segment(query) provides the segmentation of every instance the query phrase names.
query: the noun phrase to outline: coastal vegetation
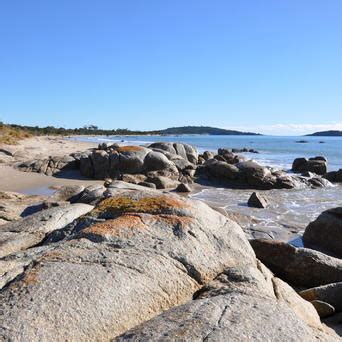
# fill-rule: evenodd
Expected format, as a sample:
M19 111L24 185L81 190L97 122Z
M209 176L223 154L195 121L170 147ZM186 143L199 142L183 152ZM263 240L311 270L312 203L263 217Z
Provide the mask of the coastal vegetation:
M256 133L235 131L236 130L228 130L219 128L204 126L189 126L175 127L159 130L151 130L147 131L137 130L130 130L125 128L109 129L102 129L95 125L88 125L78 128L68 128L49 126L44 127L34 126L28 126L13 124L6 124L1 123L1 126L7 130L15 133L11 134L17 134L14 132L19 132L34 135L59 135L63 136L76 135L106 135L110 136L119 135L171 135L193 134L214 135L260 135Z
M10 144L8 145L16 144L19 140L32 136L32 134L28 131L24 129L18 127L14 127L6 125L0 122L0 143L3 144Z

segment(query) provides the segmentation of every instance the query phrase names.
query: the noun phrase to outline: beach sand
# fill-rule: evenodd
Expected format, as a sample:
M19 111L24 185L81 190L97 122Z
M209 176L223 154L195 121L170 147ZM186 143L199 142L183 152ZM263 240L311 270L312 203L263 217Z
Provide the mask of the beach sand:
M16 162L22 160L28 160L38 158L45 158L49 156L60 156L74 152L81 151L96 147L97 143L83 142L66 139L62 137L55 137L44 136L29 138L21 141L16 145L0 145L0 151L7 151L1 153L4 162L0 164L0 191L10 191L31 194L49 194L49 188L65 185L78 184L86 185L97 184L103 184L103 181L97 180L85 179L77 172L69 172L64 174L63 177L48 176L32 172L24 172L14 169L11 165ZM9 152L13 156L8 156Z

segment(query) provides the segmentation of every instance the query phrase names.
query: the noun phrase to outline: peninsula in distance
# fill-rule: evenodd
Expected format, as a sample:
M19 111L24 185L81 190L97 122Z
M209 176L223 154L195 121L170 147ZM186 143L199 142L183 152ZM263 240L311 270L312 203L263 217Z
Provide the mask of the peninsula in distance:
M329 130L327 131L316 132L314 133L306 135L308 136L342 136L342 131L336 130Z

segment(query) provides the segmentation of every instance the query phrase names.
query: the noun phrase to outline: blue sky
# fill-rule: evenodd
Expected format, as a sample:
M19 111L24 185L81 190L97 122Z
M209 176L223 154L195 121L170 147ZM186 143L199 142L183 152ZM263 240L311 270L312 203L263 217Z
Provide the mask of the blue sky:
M330 128L342 129L342 0L336 0L162 0L95 0L38 0L23 1L1 1L0 16L0 120L13 123L78 127L88 124L95 124L103 128L155 129L183 125L208 125L227 128L236 128L276 134L295 134Z

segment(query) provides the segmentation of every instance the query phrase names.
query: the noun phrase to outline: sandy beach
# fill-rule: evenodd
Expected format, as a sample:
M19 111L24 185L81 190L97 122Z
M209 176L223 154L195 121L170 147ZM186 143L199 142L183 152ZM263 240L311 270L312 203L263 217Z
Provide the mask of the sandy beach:
M96 143L85 142L70 140L60 137L41 136L39 137L34 137L22 140L16 145L0 145L0 158L3 162L0 165L0 191L11 191L30 194L49 194L49 188L65 185L80 184L84 185L97 184L103 184L103 181L86 179L75 173L67 173L63 178L31 172L22 172L12 167L13 164L20 161L40 158L42 159L51 156L62 156L73 152L84 151L90 148L97 147Z

